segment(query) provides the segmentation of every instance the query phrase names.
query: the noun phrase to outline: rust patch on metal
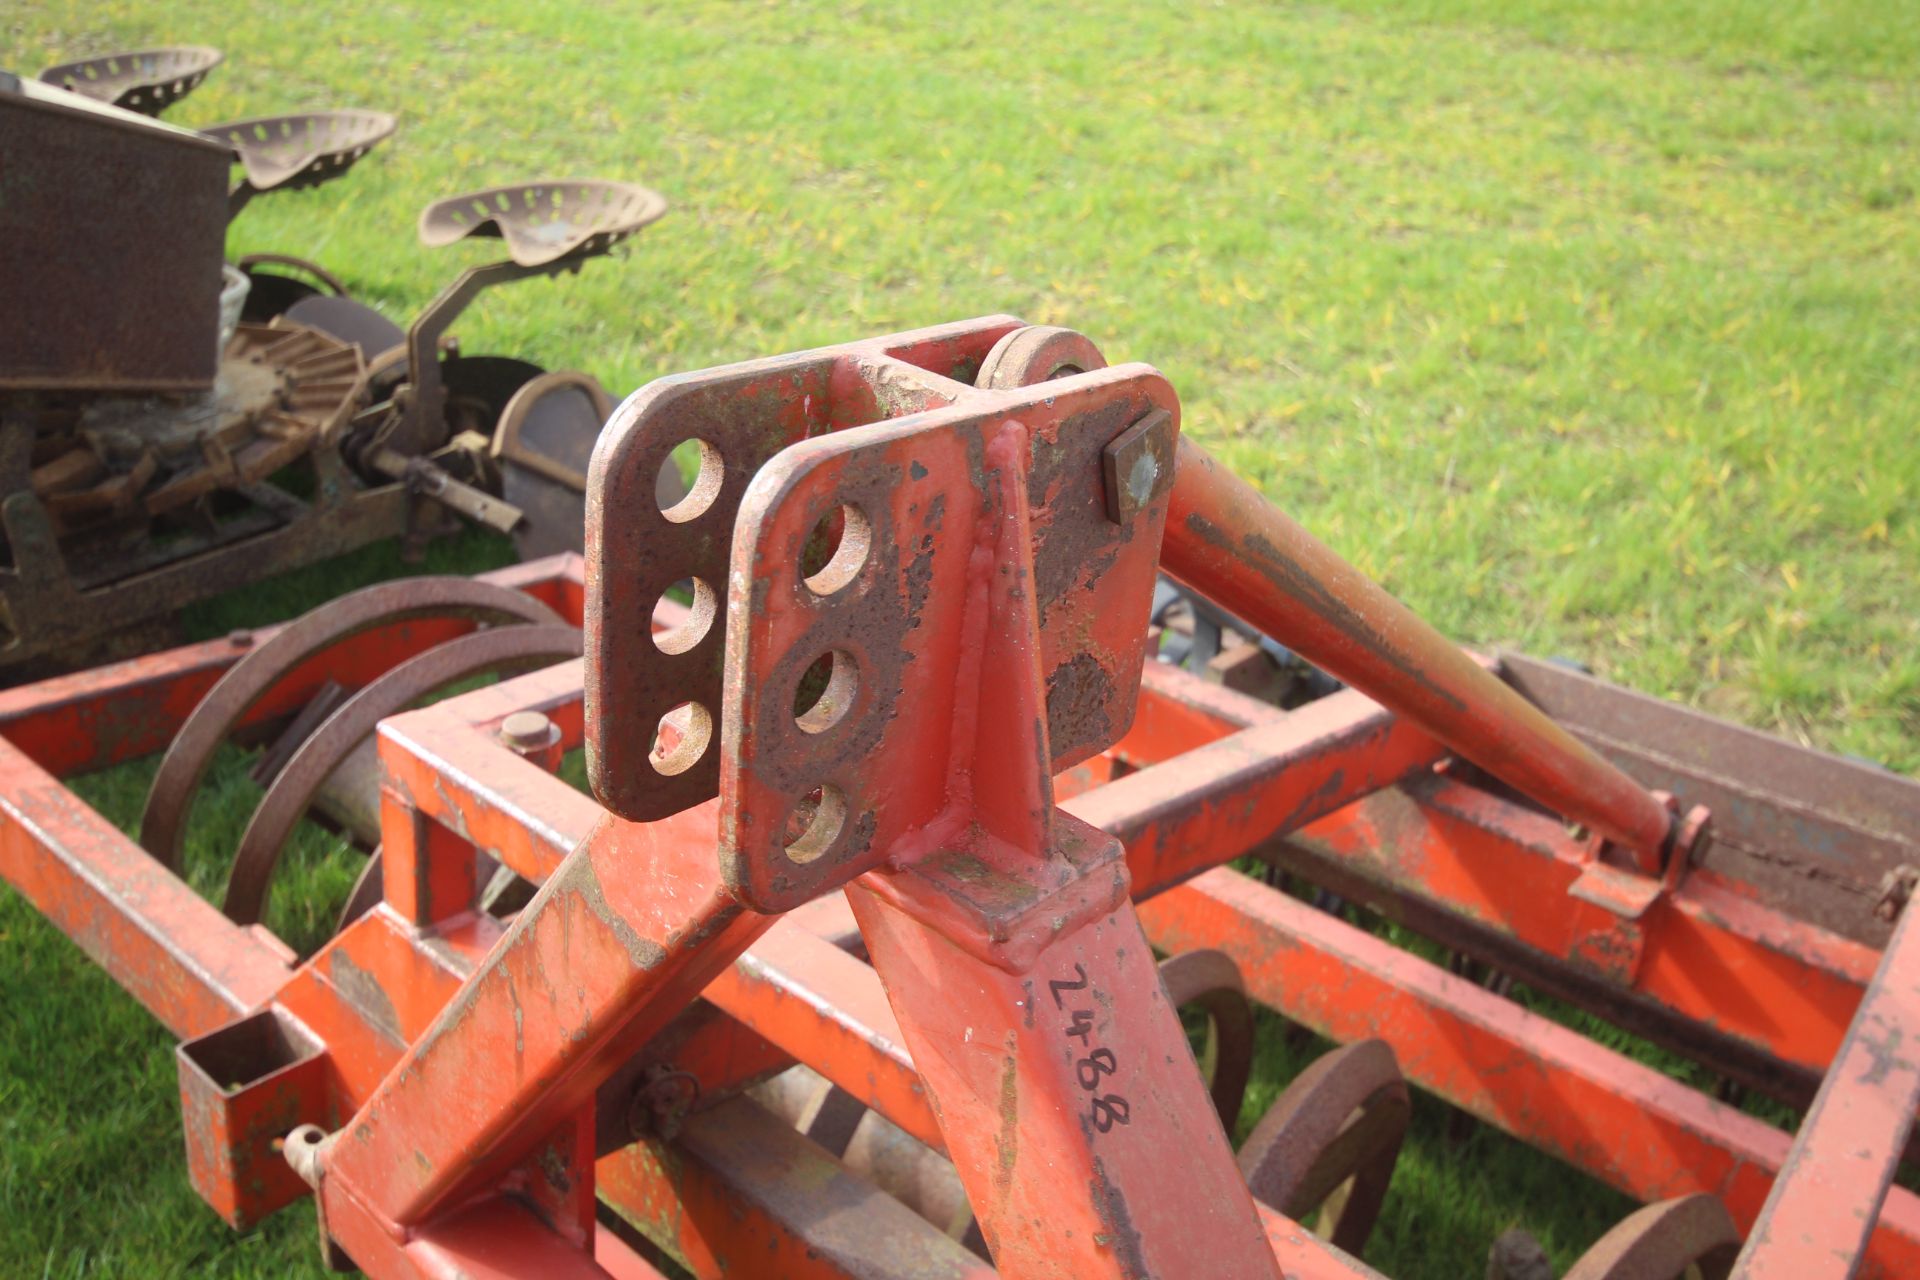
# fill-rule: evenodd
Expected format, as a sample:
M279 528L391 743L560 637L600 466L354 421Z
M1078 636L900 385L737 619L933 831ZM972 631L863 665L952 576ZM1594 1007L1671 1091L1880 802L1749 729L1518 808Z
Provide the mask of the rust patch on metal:
M1000 1130L996 1138L997 1160L995 1185L1003 1199L1011 1188L1018 1162L1019 1132L1017 1038L1011 1031L1006 1038L1006 1055L1003 1059L1000 1086L999 1108Z
M1145 1260L1141 1235L1133 1223L1124 1195L1110 1179L1100 1158L1096 1155L1092 1160L1092 1176L1089 1187L1091 1197L1100 1221L1107 1229L1103 1237L1096 1237L1096 1243L1112 1250L1124 1276L1132 1280L1146 1280L1151 1275ZM1082 1121L1083 1128L1089 1128L1088 1122Z
M1106 667L1090 653L1082 652L1074 655L1051 672L1047 678L1046 701L1048 741L1053 755L1075 754L1089 743L1106 743L1112 740L1113 679Z

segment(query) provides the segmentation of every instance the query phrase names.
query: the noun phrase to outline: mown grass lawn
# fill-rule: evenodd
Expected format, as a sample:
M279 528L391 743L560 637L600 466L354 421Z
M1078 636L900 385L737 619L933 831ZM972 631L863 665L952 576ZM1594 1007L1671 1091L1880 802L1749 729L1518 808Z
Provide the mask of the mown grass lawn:
M215 43L228 61L168 118L185 125L332 104L397 111L400 134L335 187L256 201L234 228L231 251L281 250L321 259L402 324L479 249L421 249L412 222L431 198L532 176L603 175L652 184L675 204L627 258L490 295L459 326L467 347L587 368L621 394L655 375L994 311L1083 328L1114 358L1155 362L1183 393L1187 427L1321 535L1461 640L1581 658L1612 679L1910 773L1920 769L1920 395L1920 26L1906 6L1868 1L1341 0L1301 5L646 5L71 3L16 0L0 14L0 64L24 72L77 55L156 42ZM0 891L0 1274L273 1276L316 1271L309 1209L234 1239L198 1205L183 1178L169 1039L12 893ZM1492 1235L1515 1222L1541 1233L1563 1265L1629 1207L1621 1199L1485 1130L1455 1147L1425 1106L1370 1257L1399 1278L1477 1275ZM357 579L400 570L384 552L195 614L200 631L286 615ZM245 783L229 776L196 841L208 885L248 805ZM94 781L89 794L123 822L136 817L144 775L134 769ZM463 570L501 555L500 544L472 538L435 556ZM345 890L322 841L304 856L315 893ZM325 911L281 904L286 931L318 928ZM1272 1037L1264 1096L1296 1066Z

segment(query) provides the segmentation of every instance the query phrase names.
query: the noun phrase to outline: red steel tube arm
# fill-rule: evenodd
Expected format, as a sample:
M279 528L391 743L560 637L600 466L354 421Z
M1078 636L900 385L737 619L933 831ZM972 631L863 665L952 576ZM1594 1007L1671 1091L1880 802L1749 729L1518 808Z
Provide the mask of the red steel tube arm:
M1661 802L1621 771L1595 754L1352 565L1348 563L1183 436L1162 551L1162 569L1183 584L1226 607L1315 664L1416 724L1459 754L1536 801L1633 852L1645 869L1658 869L1663 859L1673 819Z

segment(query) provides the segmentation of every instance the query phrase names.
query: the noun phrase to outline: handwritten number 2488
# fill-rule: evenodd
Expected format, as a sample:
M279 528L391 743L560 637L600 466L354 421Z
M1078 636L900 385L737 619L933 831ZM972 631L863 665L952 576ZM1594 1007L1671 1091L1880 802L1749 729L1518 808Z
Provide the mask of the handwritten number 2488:
M1076 1078L1082 1089L1091 1094L1089 1115L1098 1131L1107 1133L1117 1124L1124 1125L1130 1122L1130 1103L1119 1093L1097 1093L1105 1078L1118 1072L1118 1059L1111 1048L1091 1045L1094 1026L1093 1012L1086 1008L1073 1008L1064 1034L1080 1041L1082 1048L1090 1050L1075 1062ZM1048 985L1057 1010L1067 1011L1063 993L1086 991L1090 983L1084 966L1075 963L1075 979L1052 979Z

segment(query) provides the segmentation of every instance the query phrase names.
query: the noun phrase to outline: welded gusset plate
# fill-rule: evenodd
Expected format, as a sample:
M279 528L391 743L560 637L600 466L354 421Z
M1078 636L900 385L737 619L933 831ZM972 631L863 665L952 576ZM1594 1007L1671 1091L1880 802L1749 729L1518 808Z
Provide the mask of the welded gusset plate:
M1159 487L1126 525L1107 518L1103 461L1108 444L1158 409L1177 430L1177 401L1167 381L1148 366L1131 364L1005 392L971 392L953 406L793 445L764 468L744 499L735 531L727 610L748 624L728 635L721 717L721 849L728 886L755 910L787 911L900 853L950 851L971 841L941 824L948 812L977 816L972 792L1004 794L994 761L1030 762L1045 749L1056 771L1097 753L1121 738L1131 722L1170 483ZM991 599L1018 600L1029 591L1037 620L1037 651L1007 644L1017 626ZM1039 695L1025 719L1016 704L1036 680Z
M1013 317L995 316L869 341L655 380L624 401L602 432L590 465L586 504L585 703L588 772L596 796L609 810L634 821L656 821L716 796L719 776L711 719L720 704L728 568L736 515L750 480L781 449L812 436L911 414L967 397L981 361L999 338L1022 325ZM664 509L658 499L659 474L681 446L699 453L698 472L686 497ZM675 586L692 595L692 622L648 642L655 603ZM655 751L662 719L708 725L699 753Z

